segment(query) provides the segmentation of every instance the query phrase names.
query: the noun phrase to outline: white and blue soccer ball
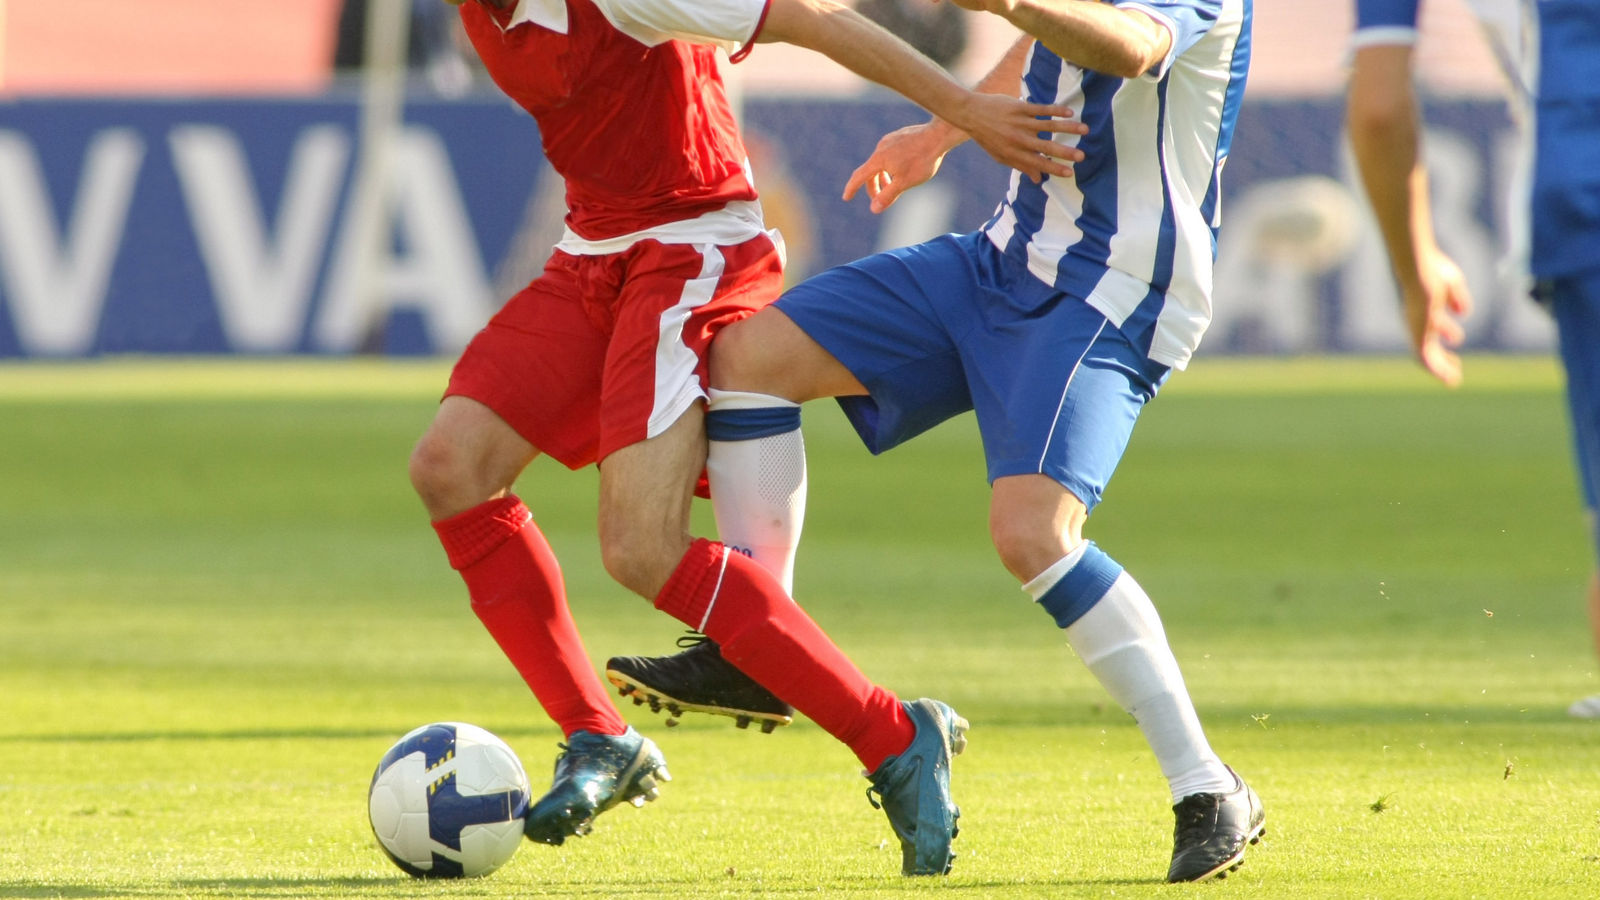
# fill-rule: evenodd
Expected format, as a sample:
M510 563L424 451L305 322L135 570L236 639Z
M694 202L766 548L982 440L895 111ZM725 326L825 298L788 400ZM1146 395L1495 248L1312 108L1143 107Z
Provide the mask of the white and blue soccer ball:
M385 753L376 769L369 790L369 821L382 849L402 870L415 877L472 877L490 874L509 860L523 840L523 823L530 801L530 780L516 755L503 741L483 728L463 723L448 722L425 725L406 734Z

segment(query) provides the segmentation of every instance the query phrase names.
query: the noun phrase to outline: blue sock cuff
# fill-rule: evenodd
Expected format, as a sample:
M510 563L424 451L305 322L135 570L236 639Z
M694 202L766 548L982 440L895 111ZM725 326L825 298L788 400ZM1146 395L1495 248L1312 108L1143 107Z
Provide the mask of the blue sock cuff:
M708 439L715 441L748 441L780 434L800 429L801 423L801 411L799 406L716 410L707 413L705 426Z
M1066 574L1039 599L1039 605L1054 618L1059 627L1066 628L1073 624L1106 595L1110 587L1123 572L1123 567L1102 551L1092 541L1087 543L1083 556Z

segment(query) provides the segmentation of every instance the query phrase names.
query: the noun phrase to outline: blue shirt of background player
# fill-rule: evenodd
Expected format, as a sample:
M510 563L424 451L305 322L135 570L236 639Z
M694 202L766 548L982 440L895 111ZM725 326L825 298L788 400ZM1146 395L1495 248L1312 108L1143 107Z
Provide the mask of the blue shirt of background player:
M1542 0L1537 4L1540 27L1539 87L1536 103L1536 149L1532 204L1532 272L1543 279L1573 275L1600 267L1600 3L1595 0Z

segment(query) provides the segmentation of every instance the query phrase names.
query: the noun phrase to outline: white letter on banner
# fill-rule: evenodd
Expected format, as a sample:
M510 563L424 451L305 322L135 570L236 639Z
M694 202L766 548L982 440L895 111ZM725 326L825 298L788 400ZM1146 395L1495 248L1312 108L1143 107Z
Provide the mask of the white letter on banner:
M1357 235L1359 208L1344 186L1323 175L1305 175L1258 182L1250 186L1229 208L1219 238L1215 277L1215 313L1210 329L1218 346L1252 352L1306 352L1322 348L1320 280L1348 258Z
M413 308L424 315L434 351L458 351L483 325L492 311L492 294L472 227L446 149L433 130L409 126L397 141L380 217L381 240L378 287L369 301L361 297L358 236L351 225L357 217L347 214L338 242L324 300L314 326L313 341L319 349L345 353L361 346L395 309ZM365 199L352 196L349 206L353 209ZM405 255L394 250L396 235Z
M293 352L298 344L349 156L349 139L338 126L324 125L307 128L297 141L289 167L273 235L266 234L260 203L237 134L218 126L192 125L173 128L169 140L183 193L215 295L221 325L232 350L251 352Z
M144 143L134 131L119 128L100 131L90 143L69 227L59 230L38 161L30 142L18 132L0 131L0 268L21 348L25 354L74 355L91 350L104 304L111 271L125 226L135 182L144 157Z

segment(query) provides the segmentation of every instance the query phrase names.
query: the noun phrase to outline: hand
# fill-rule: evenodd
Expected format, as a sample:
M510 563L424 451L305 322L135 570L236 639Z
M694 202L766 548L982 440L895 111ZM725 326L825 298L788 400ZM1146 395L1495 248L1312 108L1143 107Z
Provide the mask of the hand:
M972 94L984 111L984 139L977 141L996 159L1011 168L1017 168L1037 184L1044 174L1070 176L1073 168L1062 160L1081 161L1084 157L1083 151L1039 137L1040 132L1086 134L1088 127L1071 119L1072 111L1067 107L1027 103L995 94ZM883 137L870 157L849 177L842 197L848 202L862 186L867 188L872 213L882 213L904 192L931 179L937 172L946 153L970 136L952 125L936 119L926 124L902 128ZM994 121L1006 123L995 128Z
M1036 184L1048 175L1068 177L1074 172L1070 163L1084 159L1082 150L1055 142L1048 135L1066 133L1080 136L1088 132L1087 126L1071 118L1075 114L1068 106L1031 103L997 94L971 93L967 104L970 114L965 121L953 123L1002 165L1016 169Z
M1457 387L1463 379L1463 364L1453 348L1460 346L1465 334L1459 320L1472 312L1472 300L1462 272L1452 259L1436 248L1418 255L1419 290L1403 292L1404 312L1413 347L1419 361L1425 370L1449 387Z
M947 151L960 143L963 137L950 126L936 120L925 124L902 128L883 137L868 160L856 169L848 180L842 197L846 201L850 201L861 187L866 187L872 213L881 213L890 206L901 193L931 179L937 172Z

